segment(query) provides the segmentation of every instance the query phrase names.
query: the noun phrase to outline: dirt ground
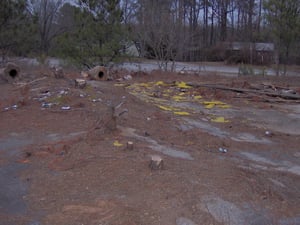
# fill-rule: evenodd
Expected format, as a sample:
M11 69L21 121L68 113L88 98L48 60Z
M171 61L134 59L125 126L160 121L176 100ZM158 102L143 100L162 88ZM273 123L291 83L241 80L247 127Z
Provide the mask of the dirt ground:
M89 81L85 89L75 87L73 79L81 77L79 71L67 71L64 79L56 79L48 69L26 68L13 84L0 83L0 225L147 225L256 224L280 224L289 225L300 224L300 110L299 99L282 98L286 93L298 96L300 92L300 77L225 77L212 75L182 74L153 72L148 74L141 72L130 73L123 71L114 71L112 81ZM152 155L160 156L163 160L163 168L150 170L149 165ZM133 150L127 147L128 142L133 142Z

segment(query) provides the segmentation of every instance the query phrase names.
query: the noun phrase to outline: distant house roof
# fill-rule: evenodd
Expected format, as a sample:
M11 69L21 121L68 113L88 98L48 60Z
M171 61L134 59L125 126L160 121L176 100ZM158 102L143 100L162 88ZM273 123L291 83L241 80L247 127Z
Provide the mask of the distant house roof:
M248 49L253 48L257 51L261 51L272 52L275 50L275 47L274 43L262 43L241 42L226 42L224 43L227 49L237 51L244 49Z

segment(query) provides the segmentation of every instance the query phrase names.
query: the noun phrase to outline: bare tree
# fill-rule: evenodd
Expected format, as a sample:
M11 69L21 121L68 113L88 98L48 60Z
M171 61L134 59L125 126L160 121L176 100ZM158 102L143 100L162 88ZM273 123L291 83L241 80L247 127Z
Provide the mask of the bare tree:
M138 39L141 45L142 51L143 52L148 54L148 57L152 57L156 59L158 64L161 69L166 70L168 69L168 65L171 61L173 69L176 56L183 50L179 47L184 46L183 42L184 42L182 29L183 27L177 20L176 15L177 13L172 4L172 1L164 1L163 3L157 0L151 1L144 0L140 0L139 3L138 19L138 23L136 27L136 32L138 35Z
M25 0L14 1L8 0L2 0L0 4L0 55L4 61L6 56L10 53L14 52L18 52L21 48L22 44L24 44L26 37L23 36L28 33L27 30L31 31L28 26L29 21L27 12L26 10L27 4Z
M129 24L134 21L137 8L137 0L123 0L121 3L121 7L123 14L123 20L125 24Z
M277 74L279 74L279 64L283 62L284 68L284 75L286 72L286 66L288 63L289 58L292 46L298 38L300 31L300 4L299 0L269 0L265 2L265 8L267 12L266 16L268 21L276 43L277 45L278 56L277 67Z
M41 51L42 53L48 55L52 40L66 30L58 25L57 22L60 8L62 7L65 2L65 0L31 0L32 10L33 15L37 18L38 22L38 26L40 41L40 45Z

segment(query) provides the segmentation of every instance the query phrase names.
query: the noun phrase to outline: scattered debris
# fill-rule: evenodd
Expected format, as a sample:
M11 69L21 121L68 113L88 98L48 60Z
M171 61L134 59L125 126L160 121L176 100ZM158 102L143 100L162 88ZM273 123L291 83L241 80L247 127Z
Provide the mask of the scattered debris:
M265 135L269 137L273 136L272 132L271 132L267 130L266 132L265 130Z
M124 78L124 80L128 81L133 79L131 75L126 75L122 78Z
M67 95L68 94L68 90L63 90L59 91L59 92L58 96Z
M49 96L51 96L51 92L48 90L44 91L40 94L43 96L51 97Z
M54 104L53 103L43 102L41 106L43 107L41 108L52 108L50 107Z
M152 155L151 158L151 162L150 160L149 166L151 170L162 170L164 167L164 162L161 156L157 155Z
M18 105L17 106L16 104L10 107L15 110L18 108Z
M100 98L96 99L92 99L92 102L96 103L97 102L102 102L102 99Z
M257 90L242 88L236 88L228 87L223 85L207 84L199 84L189 83L187 84L193 87L203 87L207 88L218 89L226 91L231 91L241 93L250 93L260 95L264 95L272 97L279 97L284 99L293 100L300 100L300 95L295 92L284 92L276 90L275 91L271 89L272 90L264 90L266 89L261 90Z
M229 151L225 148L221 148L220 146L219 151L219 152L223 153L227 153Z
M14 105L13 105L9 107L5 107L4 110L5 111L11 110L15 110L18 109L18 105L16 104Z
M70 110L72 108L69 106L62 106L61 109L64 110Z

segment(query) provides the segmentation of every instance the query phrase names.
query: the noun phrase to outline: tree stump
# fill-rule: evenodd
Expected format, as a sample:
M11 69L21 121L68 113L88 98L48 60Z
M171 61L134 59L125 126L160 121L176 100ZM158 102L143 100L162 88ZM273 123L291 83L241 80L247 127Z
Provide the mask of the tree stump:
M134 144L132 141L128 141L127 144L127 145L126 149L129 150L133 150Z
M87 83L86 84L86 80L82 79L76 79L74 80L75 82L75 87L77 88L81 88L81 89L85 88Z
M156 155L152 155L151 158L151 162L150 160L149 166L151 170L162 170L164 167L164 162L161 156Z
M63 69L60 67L52 67L51 69L53 73L55 78L57 79L61 79L65 77Z

